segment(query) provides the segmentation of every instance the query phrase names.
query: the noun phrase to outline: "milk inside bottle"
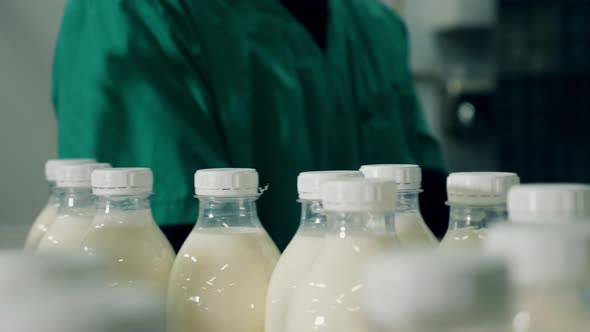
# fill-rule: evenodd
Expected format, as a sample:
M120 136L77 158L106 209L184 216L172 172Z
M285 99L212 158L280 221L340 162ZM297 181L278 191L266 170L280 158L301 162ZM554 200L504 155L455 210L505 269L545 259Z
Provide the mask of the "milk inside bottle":
M344 178L363 177L362 173L355 171L318 171L314 172L303 172L298 177L298 190L301 207L301 221L297 232L281 256L273 273L268 289L265 332L283 332L285 328L285 316L292 293L296 291L296 285L311 264L322 247L327 226L325 216L322 212L322 206L320 196L320 185L326 181Z
M39 243L37 250L40 251L57 250L62 251L79 251L82 239L88 231L93 218L96 211L95 207L96 199L92 194L91 183L91 174L94 170L108 168L110 164L83 164L79 165L70 165L62 166L57 169L57 180L56 185L61 191L60 196L59 208L55 219Z
M89 255L103 257L107 262L111 271L114 275L114 281L108 285L112 287L129 286L148 284L158 290L163 301L166 293L169 274L174 258L174 253L170 244L153 219L150 204L150 197L153 187L153 176L151 170L147 168L113 168L93 171L92 182L93 192L98 198L95 216L88 232L82 241L82 250Z
M488 253L503 257L510 263L512 279L515 286L515 306L513 314L513 332L590 331L590 322L588 296L590 288L590 223L554 224L537 225L509 223L492 227L483 246Z
M59 166L91 163L95 163L96 161L92 159L54 159L52 160L48 160L45 165L45 175L49 188L50 195L46 204L35 220L27 236L25 244L25 249L36 249L41 239L55 219L59 205L59 190L56 186L56 171Z
M364 174L366 178L376 178L389 179L395 181L398 186L397 209L395 220L396 232L401 244L405 248L436 248L440 244L424 221L419 206L418 196L421 191L422 172L419 166L399 164L401 165L389 164L391 165L366 165L361 167L360 171Z
M510 311L512 295L507 267L502 260L468 252L452 253L417 253L397 255L389 254L376 257L371 260L364 273L364 287L361 291L363 298L363 312L371 326L371 331L380 332L508 332L510 324Z
M172 269L168 291L169 332L190 332L197 331L220 332L259 332L264 331L267 288L272 273L279 257L279 251L262 226L257 214L256 203L258 196L258 173L253 169L233 169L210 169L198 170L195 174L195 189L199 202L199 216L194 229L183 244Z
M508 208L511 222L539 224L564 224L580 222L587 223L590 219L590 185L584 184L577 184L556 183L552 184L530 184L515 186L509 191Z
M477 249L481 247L481 243L485 236L487 228L492 224L506 220L507 216L506 207L507 191L514 185L519 183L519 177L513 173L491 172L465 172L463 173L452 173L447 180L448 203L450 210L449 227L440 245L440 249Z
M394 218L395 216L396 188L394 181L371 179L350 179L326 182L322 187L321 196L329 227L322 249L304 277L297 283L297 291L293 293L287 313L286 332L326 331L331 332L358 332L369 331L361 312L362 306L360 296L364 285L361 279L361 271L368 258L383 251L399 248L399 242L395 234Z

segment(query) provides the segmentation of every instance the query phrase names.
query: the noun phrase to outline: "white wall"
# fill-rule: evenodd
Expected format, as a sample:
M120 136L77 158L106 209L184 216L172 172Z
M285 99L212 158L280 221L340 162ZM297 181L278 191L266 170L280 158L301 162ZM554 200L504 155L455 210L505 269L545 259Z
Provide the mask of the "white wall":
M43 171L44 161L56 155L56 127L51 104L51 70L54 46L65 0L0 0L0 151L1 155L0 164L0 225L5 231L7 225L29 225L47 198L47 191Z

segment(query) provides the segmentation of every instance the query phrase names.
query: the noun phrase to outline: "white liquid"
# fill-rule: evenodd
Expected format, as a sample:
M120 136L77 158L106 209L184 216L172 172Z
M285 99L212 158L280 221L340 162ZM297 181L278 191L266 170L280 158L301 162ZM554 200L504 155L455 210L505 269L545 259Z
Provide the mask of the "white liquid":
M479 249L482 245L482 243L485 238L486 229L484 228L466 227L468 228L464 228L449 230L441 242L440 246L439 248L443 250L450 249Z
M169 275L174 259L174 252L170 244L153 220L150 210L131 211L97 215L87 235L82 242L83 251L89 254L105 258L114 277L111 287L150 284L160 290L163 301L165 297Z
M198 229L193 231L186 240L174 264L171 275L168 296L169 321L170 325L169 332L264 332L265 305L268 283L279 256L278 250L263 228L219 228Z
M269 286L267 299L265 332L284 332L286 325L286 316L289 302L293 293L296 292L297 284L309 269L324 244L324 232L305 232L299 231L292 240L281 256L273 273Z
M94 210L93 208L91 213L90 210L87 214L75 215L66 215L58 216L41 240L36 250L43 252L48 251L81 251L81 242L91 226Z
M395 216L395 229L402 247L407 248L435 248L440 244L436 238L425 223L422 217L419 213L397 213Z
M29 249L33 250L37 248L40 242L51 226L56 219L59 206L59 204L48 203L42 210L35 220L27 237L25 244L25 249Z
M297 292L293 293L287 316L286 332L310 332L314 331L335 332L370 332L362 315L360 295L363 290L361 272L368 258L383 251L398 247L398 239L394 236L388 235L375 237L367 236L350 236L343 238L333 235L328 235L323 250L313 264L308 273L297 285Z

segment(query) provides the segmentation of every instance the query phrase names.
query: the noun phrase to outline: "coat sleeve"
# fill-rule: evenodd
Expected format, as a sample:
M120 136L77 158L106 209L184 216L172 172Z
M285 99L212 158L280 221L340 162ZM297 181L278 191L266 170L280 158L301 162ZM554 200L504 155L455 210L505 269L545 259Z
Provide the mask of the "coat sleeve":
M359 106L361 117L361 135L362 139L361 154L365 163L418 163L424 168L444 170L444 166L440 147L428 127L423 110L417 97L409 62L408 34L401 18L389 8L377 1L361 1L347 0L342 2L348 6L349 24L355 28L344 27L350 36L349 48L354 56L349 67L355 78L353 83L356 94L356 102Z
M201 41L199 24L206 24L206 16L201 23L187 18L182 0L110 0L106 1L84 0L70 0L66 7L55 53L53 77L53 99L58 125L58 142L59 156L63 158L80 157L93 157L116 166L133 166L150 167L154 170L156 191L155 201L166 201L171 204L156 204L155 212L165 219L186 218L187 198L192 196L191 176L196 168L213 167L227 167L223 134L219 128L219 118L210 85L206 51ZM177 218L163 210L179 210ZM162 223L186 221L190 220L157 220Z

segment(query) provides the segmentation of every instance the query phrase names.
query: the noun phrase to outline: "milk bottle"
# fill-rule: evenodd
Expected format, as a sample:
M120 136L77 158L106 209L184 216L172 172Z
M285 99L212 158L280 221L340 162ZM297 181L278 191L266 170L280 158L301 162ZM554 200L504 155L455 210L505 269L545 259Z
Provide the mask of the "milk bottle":
M537 225L513 223L509 223L491 228L484 244L485 251L503 257L510 263L512 279L515 286L515 310L513 314L513 332L586 331L590 331L590 305L588 299L590 287L590 223L554 224Z
M433 249L439 246L439 242L425 223L419 208L418 196L421 191L421 184L422 176L420 167L416 165L366 165L361 167L360 171L364 174L366 178L380 178L394 180L398 186L397 211L395 221L396 232L402 246L406 248L413 248L420 247Z
M174 253L170 244L153 219L150 204L150 198L153 186L153 176L151 170L147 168L113 168L93 171L92 182L93 192L98 198L96 213L89 231L82 241L82 248L85 253L92 256L105 257L116 279L108 285L112 287L133 286L140 284L150 284L160 292L162 300L165 298L169 274L174 258Z
M509 191L508 208L511 222L541 224L554 224L581 222L586 222L590 221L590 185L584 184L531 184L516 186Z
M362 332L368 330L360 311L361 307L360 296L364 285L361 279L361 270L369 257L382 251L397 248L399 243L394 231L395 201L397 193L394 181L371 179L350 179L326 182L322 187L321 196L329 227L323 247L306 274L297 285L297 292L293 292L288 311L285 332L307 332L316 331L339 332Z
M514 185L519 183L519 177L513 173L489 172L467 172L463 173L452 173L447 180L448 204L450 208L449 228L440 245L440 249L475 249L481 247L481 243L485 236L486 230L489 225L506 219L506 199L508 190Z
M91 183L90 181L92 172L97 169L109 168L110 164L82 164L80 165L70 165L62 166L57 169L57 179L56 186L61 189L59 207L56 218L39 243L37 250L42 251L56 250L65 251L79 251L81 240L89 229L91 223L95 213L95 198L92 194Z
M279 252L259 221L256 208L256 201L258 197L258 173L253 169L206 169L195 172L195 190L199 201L199 216L194 229L183 244L172 269L169 286L168 301L170 332L192 332L196 331L219 332L259 332L264 331L267 288L271 275L279 257Z
M318 171L314 172L302 172L298 178L298 191L301 204L301 219L299 228L294 237L281 256L273 273L269 286L266 306L266 321L265 328L266 332L285 332L285 316L287 312L287 307L293 292L295 292L297 283L308 269L322 246L327 227L325 217L322 213L322 206L320 198L320 185L326 181L342 178L363 177L362 173L355 171Z
M25 249L36 249L41 239L55 219L59 205L59 191L55 184L56 180L56 170L59 166L91 163L95 163L96 161L92 159L54 159L52 160L48 160L45 165L45 174L49 187L50 195L46 204L35 220L30 230L25 243Z
M374 332L509 332L511 297L511 289L507 268L502 260L466 252L454 253L417 253L398 255L389 254L372 259L366 268L364 279L364 287L361 291L363 298L363 311Z

